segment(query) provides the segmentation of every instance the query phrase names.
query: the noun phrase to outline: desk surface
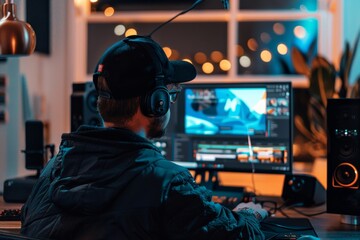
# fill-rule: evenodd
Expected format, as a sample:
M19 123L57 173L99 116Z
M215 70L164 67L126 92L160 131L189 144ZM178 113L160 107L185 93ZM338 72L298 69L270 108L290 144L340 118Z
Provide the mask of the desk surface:
M308 217L316 232L321 240L332 239L347 239L360 240L360 225L357 226L341 223L341 216L337 214L328 214L323 214L311 217ZM6 230L12 232L19 232L20 228L20 222L9 222L11 221L1 222L0 220L0 230ZM310 214L317 213L325 211L325 205L315 207L311 208L295 208L298 210L306 214ZM8 203L4 202L2 196L0 196L0 212L5 209L16 209L21 208L21 204ZM284 212L290 217L305 217L292 210L288 209ZM277 213L275 217L285 217L281 213ZM262 197L262 201L267 198Z

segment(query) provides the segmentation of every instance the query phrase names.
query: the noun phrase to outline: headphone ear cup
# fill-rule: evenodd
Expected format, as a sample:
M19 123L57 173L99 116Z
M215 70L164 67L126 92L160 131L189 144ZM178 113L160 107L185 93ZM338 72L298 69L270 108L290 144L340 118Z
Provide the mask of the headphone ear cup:
M169 109L170 105L170 97L167 88L163 87L157 87L151 91L145 95L146 96L142 98L142 112L146 115L152 117L160 117L166 114Z

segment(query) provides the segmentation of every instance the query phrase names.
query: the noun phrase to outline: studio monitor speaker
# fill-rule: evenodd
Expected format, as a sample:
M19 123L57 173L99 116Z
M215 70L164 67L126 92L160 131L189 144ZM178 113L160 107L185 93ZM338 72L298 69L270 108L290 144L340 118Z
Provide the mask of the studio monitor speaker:
M98 126L102 125L102 121L100 116L97 110L97 92L93 83L89 81L90 82L78 83L73 83L73 91L71 97L71 131L76 131L80 125L87 125Z
M287 174L284 179L283 189L282 194L282 198L286 205L294 205L307 206L305 207L319 205L325 203L325 198L326 196L325 189L318 180L314 177L310 175L304 174Z
M360 193L359 189L360 151L360 139L359 135L360 127L360 99L329 99L327 107L327 147L328 145L327 154L327 212L348 215L360 216Z

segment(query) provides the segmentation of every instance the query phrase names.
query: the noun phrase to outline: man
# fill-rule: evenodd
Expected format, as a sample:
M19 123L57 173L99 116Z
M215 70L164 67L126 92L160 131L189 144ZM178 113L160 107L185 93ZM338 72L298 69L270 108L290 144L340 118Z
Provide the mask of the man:
M159 137L163 135L170 117L169 105L175 102L176 96L181 89L180 83L192 80L196 75L195 68L190 63L182 61L169 61L160 46L149 37L132 36L116 43L105 52L98 63L94 77L94 83L99 93L98 108L104 122L104 127L81 126L75 133L63 134L59 154L49 161L31 195L22 210L22 234L43 239L187 239L264 239L258 223L266 216L266 210L246 207L232 211L212 202L210 192L205 188L197 185L188 170L165 159L160 152L148 139Z

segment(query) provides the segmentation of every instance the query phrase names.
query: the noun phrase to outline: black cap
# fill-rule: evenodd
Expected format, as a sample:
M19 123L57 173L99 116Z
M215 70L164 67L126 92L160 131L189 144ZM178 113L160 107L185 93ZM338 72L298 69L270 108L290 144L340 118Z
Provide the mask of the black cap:
M139 36L130 36L114 44L107 49L100 59L96 67L93 80L96 87L98 76L103 76L107 82L110 92L99 92L100 95L110 97L117 99L124 99L138 96L142 96L152 89L156 86L166 86L166 84L187 82L193 80L196 76L196 72L195 68L191 63L184 61L169 61L161 46L149 37Z

